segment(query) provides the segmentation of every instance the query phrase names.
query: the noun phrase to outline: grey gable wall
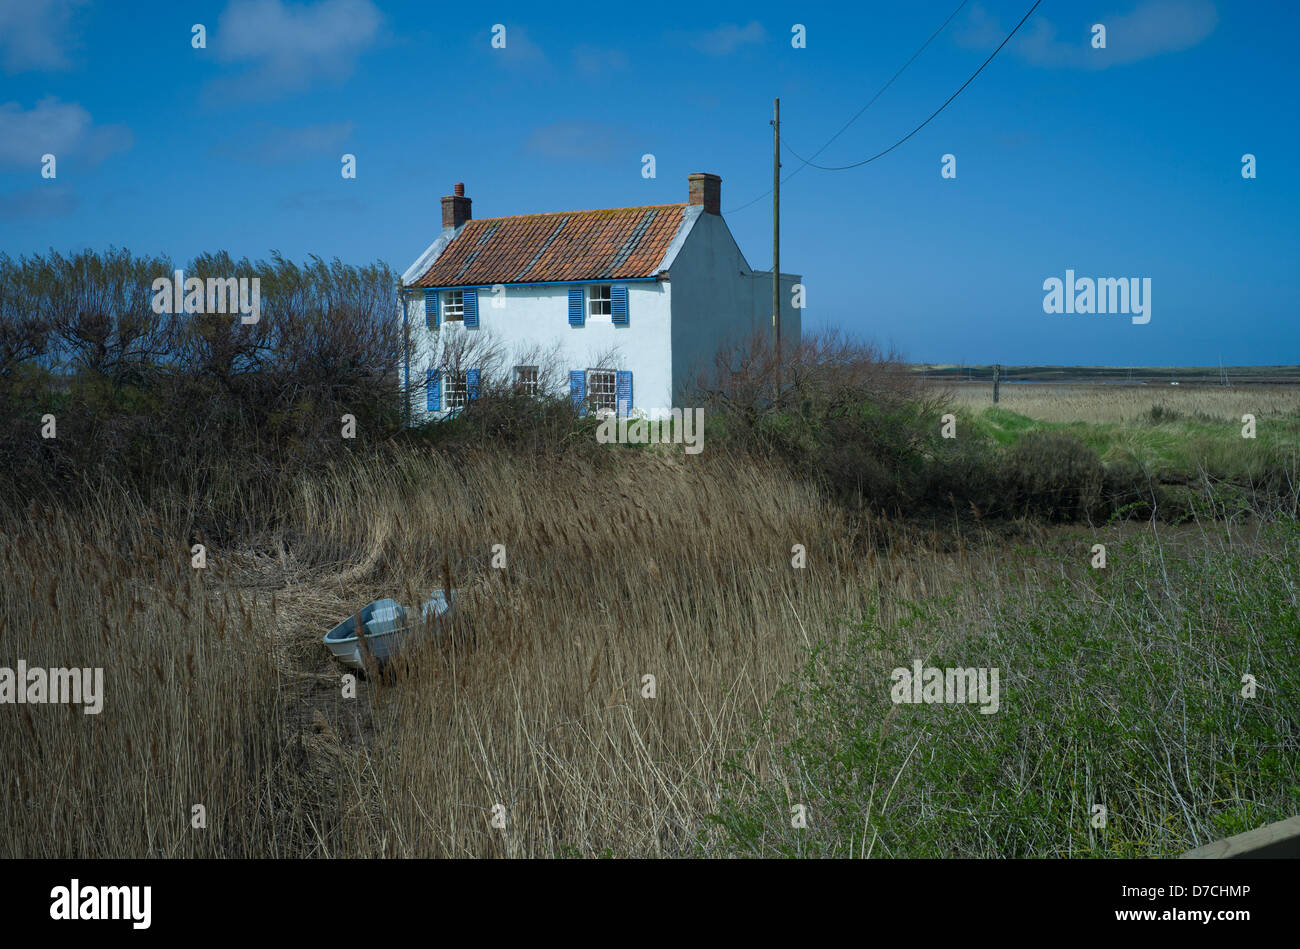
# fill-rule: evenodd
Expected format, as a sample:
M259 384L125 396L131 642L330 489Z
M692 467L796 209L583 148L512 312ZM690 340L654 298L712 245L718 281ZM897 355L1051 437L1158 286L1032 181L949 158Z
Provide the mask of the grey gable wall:
M721 347L739 345L757 331L771 332L771 273L751 270L723 218L712 214L701 214L670 267L673 398L677 406L702 373L710 370ZM799 280L798 275L782 274L781 291L783 346L796 346L801 334L801 312L792 307L792 288Z

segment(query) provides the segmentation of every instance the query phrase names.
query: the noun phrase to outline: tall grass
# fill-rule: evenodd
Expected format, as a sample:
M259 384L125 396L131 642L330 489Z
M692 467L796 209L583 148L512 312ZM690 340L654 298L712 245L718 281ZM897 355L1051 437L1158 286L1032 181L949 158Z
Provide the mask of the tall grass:
M837 791L823 803L797 783L819 772L771 750L748 762L756 786L723 788L754 722L845 618L873 617L860 632L899 652L997 659L1010 671L1008 713L958 728L922 713L892 719L890 741L918 743L922 761L882 758L881 775L901 775L888 807L908 821L871 825L870 853L1164 852L1293 806L1294 682L1278 617L1295 604L1293 535L1278 535L1199 563L1166 546L1113 557L1114 577L1077 576L1089 545L1125 529L1120 524L1084 538L1021 521L930 530L841 507L779 465L714 449L693 457L666 449L553 455L392 447L250 491L243 518L213 520L208 497L100 485L81 502L33 504L0 511L0 654L4 664L104 667L106 697L101 715L49 705L7 706L0 741L2 856L625 856L774 852L787 845L829 853L862 852L854 809L862 799ZM318 638L368 600L391 595L411 604L442 585L445 568L461 595L449 633L345 696L346 679ZM836 828L793 840L764 824L773 814L752 802L779 778ZM1226 714L1195 681L1253 669L1262 660L1263 700ZM1117 830L1100 844L1084 838L1072 802L1085 802L1102 765ZM889 711L867 704L826 707L826 738L867 736ZM1096 727L1049 755L1063 715L1090 712ZM728 808L761 822L757 838L708 821ZM944 596L946 622L920 622L917 603ZM1151 769L1177 750L1191 779ZM1022 541L1061 550L1060 559L1015 553ZM1049 674L1036 698L1024 700L1030 668ZM1284 556L1271 571L1254 552L1271 546ZM191 567L192 544L207 545L208 567ZM1039 601L1054 576L1073 584ZM807 568L792 567L793 545L806 548ZM800 731L764 735L774 749ZM506 568L491 567L495 545L504 545ZM194 805L205 807L206 828L193 827ZM1125 662L1122 687L1105 678ZM1208 533L1191 545L1218 551Z
M336 467L333 475L282 484L271 510L252 511L243 536L209 541L207 569L190 566L191 542L204 539L202 502L184 498L145 504L125 490L106 488L88 508L11 510L2 517L0 638L7 664L104 667L106 706L98 716L42 704L8 709L23 726L0 731L7 856L535 855L681 853L695 834L726 747L797 664L800 645L821 616L862 608L871 585L860 550L884 537L874 527L852 528L811 487L737 458L627 453L627 464L593 465L578 458L542 463L489 452L454 463L428 450L408 450ZM368 599L391 594L411 601L440 585L445 560L462 595L452 637L413 656L392 682L362 680L356 698L343 698L343 674L318 641L322 632ZM810 551L806 571L789 566L795 542ZM496 803L507 808L504 834L487 820ZM507 569L490 568L493 544L505 544ZM207 828L190 826L195 804L206 807ZM641 697L646 674L657 677L657 697Z
M743 751L734 756L715 820L719 833L701 838L709 854L930 857L1168 856L1300 811L1300 582L1300 534L1291 520L1244 538L1216 525L1169 541L1154 532L1111 547L1107 568L1093 571L1079 555L1059 560L1056 579L1036 589L993 591L978 608L947 597L916 603L905 623L883 622L873 613L819 641L801 673L757 722ZM1000 669L1000 710L985 716L976 705L894 705L889 672L918 658L927 666ZM790 807L805 805L808 827L791 827ZM1027 551L1022 557L1050 566L1059 556ZM1243 683L1248 674L1259 683L1253 695Z
M102 668L105 680L101 713L84 715L82 705L8 705L0 740L4 792L0 797L0 818L7 829L0 854L13 857L128 856L259 856L275 852L294 824L284 766L286 734L278 671L267 646L274 619L267 601L233 593L190 567L189 544L169 529L166 516L147 511L107 487L99 506L77 511L33 505L24 512L9 512L0 531L0 645L6 666ZM205 829L196 830L194 805L202 805Z
M624 465L597 468L574 458L541 465L488 454L457 467L413 453L379 471L367 465L340 474L327 494L303 494L291 520L313 544L298 553L313 565L357 564L349 579L368 598L397 576L410 588L408 599L436 585L446 557L461 596L452 644L415 655L392 687L377 686L365 708L338 698L337 673L313 650L321 683L314 700L324 722L312 766L340 771L338 807L309 845L321 854L482 856L645 855L683 852L699 825L724 749L797 661L801 620L861 602L862 590L846 525L807 485L788 483L778 472L719 457L703 462L643 454ZM807 576L796 576L789 563L794 542L816 552ZM489 567L494 543L505 545L506 569ZM327 610L300 633L312 637L331 613ZM495 806L504 807L505 830L490 824ZM643 698L645 675L655 676L655 698Z

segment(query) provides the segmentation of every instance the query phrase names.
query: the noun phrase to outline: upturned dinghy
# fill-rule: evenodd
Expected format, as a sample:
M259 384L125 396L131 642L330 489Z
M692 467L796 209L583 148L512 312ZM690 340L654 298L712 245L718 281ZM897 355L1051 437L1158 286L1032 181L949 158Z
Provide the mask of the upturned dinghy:
M434 634L442 623L450 618L455 605L456 591L437 590L417 610L409 609L390 597L374 601L327 632L321 639L333 655L347 666L363 670L366 651L381 665L396 655L418 636L424 633ZM356 624L359 616L361 622L364 638L358 635Z

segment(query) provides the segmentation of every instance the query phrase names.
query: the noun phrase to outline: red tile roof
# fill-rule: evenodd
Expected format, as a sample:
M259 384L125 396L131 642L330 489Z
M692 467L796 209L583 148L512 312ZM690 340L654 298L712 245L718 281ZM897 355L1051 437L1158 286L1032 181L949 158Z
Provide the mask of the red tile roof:
M682 222L685 203L615 209L545 213L467 221L462 230L412 286L428 288L538 282L629 278L654 276Z

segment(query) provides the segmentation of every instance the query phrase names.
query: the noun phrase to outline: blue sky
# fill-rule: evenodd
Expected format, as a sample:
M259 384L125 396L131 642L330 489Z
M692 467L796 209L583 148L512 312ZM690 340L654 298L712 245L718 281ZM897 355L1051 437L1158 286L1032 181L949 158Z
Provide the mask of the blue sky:
M724 216L753 267L771 266L770 198L736 210L771 187L771 99L781 96L784 140L807 158L861 108L952 12L959 0L823 5L803 3L532 5L399 3L394 0L226 0L210 3L0 0L0 249L10 254L116 246L186 259L203 250L385 261L401 272L439 230L440 198L463 180L477 216L684 201L689 171L721 174ZM805 275L808 327L832 326L899 348L911 361L1145 365L1300 363L1298 202L1295 45L1300 17L1291 4L1165 0L1045 1L1014 40L939 117L887 157L848 172L805 168L782 187L782 269ZM885 93L816 160L844 165L880 151L910 131L959 87L1019 20L1033 0L971 2ZM1151 322L1136 326L1125 316L1045 315L1043 281L1071 269L1088 277L1151 277ZM56 154L57 179L41 178L41 154ZM1091 48L1093 23L1107 26L1107 49ZM357 179L340 176L342 154L356 155ZM1256 155L1258 178L1241 177L1244 153ZM942 155L956 156L956 179L940 177ZM193 24L206 26L206 49L191 46ZM491 47L493 25L505 24L506 49ZM807 48L791 46L793 24L806 27ZM655 155L656 178L643 178L641 157ZM784 175L799 164L786 152Z

